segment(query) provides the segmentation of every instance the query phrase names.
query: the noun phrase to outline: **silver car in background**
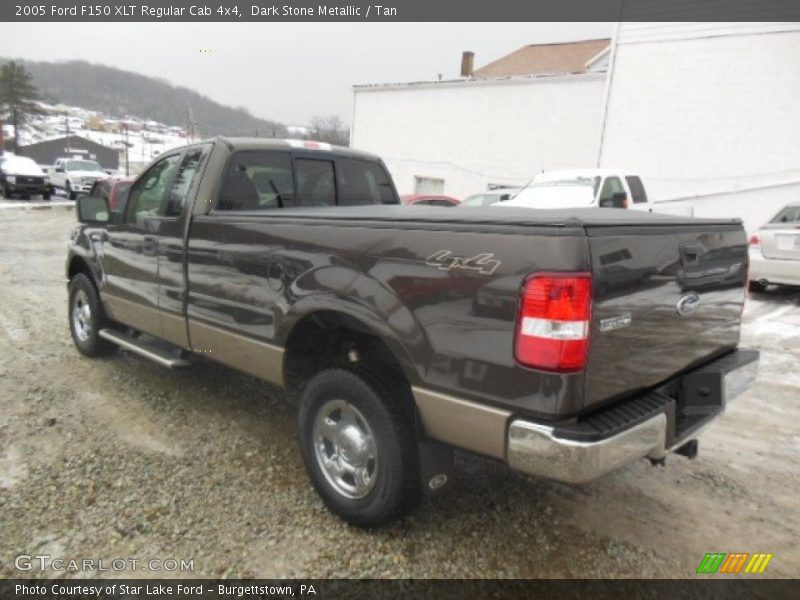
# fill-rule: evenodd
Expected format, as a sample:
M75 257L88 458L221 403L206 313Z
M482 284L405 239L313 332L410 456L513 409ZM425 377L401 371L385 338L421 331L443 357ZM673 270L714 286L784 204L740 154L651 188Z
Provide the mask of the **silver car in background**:
M800 285L800 201L791 203L785 207L768 223L763 226L750 239L750 270L749 275L751 291L764 291L769 284Z

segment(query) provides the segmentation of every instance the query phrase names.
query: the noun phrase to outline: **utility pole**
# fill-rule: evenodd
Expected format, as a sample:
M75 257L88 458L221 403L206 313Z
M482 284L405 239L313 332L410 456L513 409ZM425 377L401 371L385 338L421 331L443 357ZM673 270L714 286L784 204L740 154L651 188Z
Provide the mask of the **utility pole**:
M71 150L70 138L71 134L70 133L69 120L68 116L65 115L65 122L67 141L67 147L66 149L67 157L69 157Z
M126 177L129 177L130 173L129 172L129 153L128 130L128 123L123 123L125 134L125 169Z

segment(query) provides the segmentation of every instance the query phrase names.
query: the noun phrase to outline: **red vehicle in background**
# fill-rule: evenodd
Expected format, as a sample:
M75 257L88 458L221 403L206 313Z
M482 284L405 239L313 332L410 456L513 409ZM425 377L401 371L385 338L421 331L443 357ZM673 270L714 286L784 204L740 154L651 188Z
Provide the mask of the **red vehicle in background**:
M429 206L452 207L460 205L461 201L450 196L440 195L408 194L400 196L401 203L405 205L414 206Z
M90 196L102 198L108 201L109 209L113 211L124 209L124 205L127 198L127 195L134 180L131 178L108 178L96 181L89 193Z

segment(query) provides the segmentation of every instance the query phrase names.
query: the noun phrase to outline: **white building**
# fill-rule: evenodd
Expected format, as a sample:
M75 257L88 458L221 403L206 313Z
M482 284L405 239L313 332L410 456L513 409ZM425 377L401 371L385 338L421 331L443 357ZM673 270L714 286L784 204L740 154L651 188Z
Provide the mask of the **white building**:
M620 23L613 42L608 100L599 152L599 166L631 168L641 175L653 200L687 205L694 216L741 216L751 231L772 217L787 201L800 199L800 23Z
M585 42L527 46L458 80L355 86L351 146L376 153L385 160L400 193L443 193L461 198L495 185L520 185L542 170L594 165L602 118L609 40L594 40Z

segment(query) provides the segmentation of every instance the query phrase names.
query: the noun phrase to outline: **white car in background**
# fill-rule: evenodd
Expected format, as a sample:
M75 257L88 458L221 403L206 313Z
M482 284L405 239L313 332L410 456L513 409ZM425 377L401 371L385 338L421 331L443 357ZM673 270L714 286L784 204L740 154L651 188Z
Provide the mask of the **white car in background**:
M51 186L55 190L61 190L67 195L69 199L74 200L78 194L88 194L97 180L107 178L108 174L103 169L100 164L93 160L61 158L57 160L50 175Z
M769 284L800 285L800 201L788 204L768 223L760 228L750 239L750 266L749 275L751 291L764 291Z
M545 172L537 176L521 189L519 193L511 199L497 203L498 206L523 206L533 208L570 208L593 207L627 208L637 210L653 212L653 204L649 200L641 179L638 175L620 170L606 169L577 169Z
M520 188L500 188L471 195L462 201L460 207L476 207L489 206L513 198L520 190Z

